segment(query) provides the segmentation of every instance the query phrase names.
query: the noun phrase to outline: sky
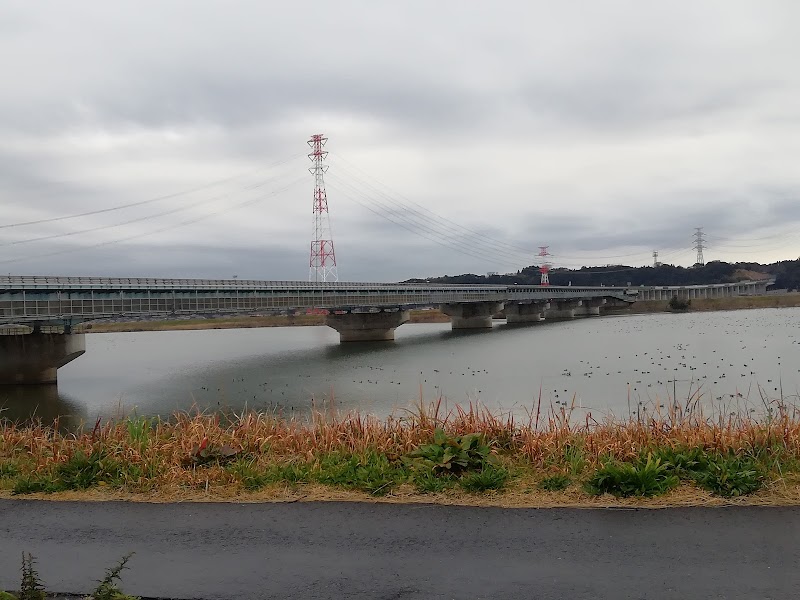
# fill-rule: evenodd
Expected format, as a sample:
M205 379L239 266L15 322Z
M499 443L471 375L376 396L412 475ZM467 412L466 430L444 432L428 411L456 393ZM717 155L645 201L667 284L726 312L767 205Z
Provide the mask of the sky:
M5 0L0 6L0 71L6 75L0 102L0 273L307 280L313 225L314 183L306 140L318 132L328 137L326 187L340 281L393 281L446 274L512 272L539 262L539 246L548 246L553 266L651 265L655 249L664 263L692 265L694 228L704 227L707 260L767 262L800 257L800 69L799 3L795 1L510 1L305 2L176 0L56 1Z

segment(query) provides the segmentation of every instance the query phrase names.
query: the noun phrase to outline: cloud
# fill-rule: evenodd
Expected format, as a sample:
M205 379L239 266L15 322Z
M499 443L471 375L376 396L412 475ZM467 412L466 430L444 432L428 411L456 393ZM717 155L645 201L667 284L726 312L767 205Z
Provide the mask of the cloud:
M241 276L305 279L311 231L311 181L305 139L321 130L330 136L329 198L342 278L391 280L458 272L512 271L532 263L539 245L547 244L564 265L603 264L621 255L632 264L648 264L653 248L690 265L692 228L705 225L713 257L771 260L800 254L797 238L799 177L794 164L800 121L800 78L794 64L800 45L793 30L800 8L790 1L748 6L720 2L649 5L623 0L601 4L505 1L486 5L412 1L399 5L353 2L309 6L242 2L233 7L197 0L145 6L131 1L104 5L78 0L41 10L21 1L0 6L0 66L11 82L0 97L0 224L95 211L197 188L209 182L232 178L217 186L134 208L23 228L0 229L0 257L13 272L140 274L227 276L238 266ZM250 203L260 191L246 188L273 175L265 194L294 181L287 189ZM4 243L89 230L85 233L8 246Z

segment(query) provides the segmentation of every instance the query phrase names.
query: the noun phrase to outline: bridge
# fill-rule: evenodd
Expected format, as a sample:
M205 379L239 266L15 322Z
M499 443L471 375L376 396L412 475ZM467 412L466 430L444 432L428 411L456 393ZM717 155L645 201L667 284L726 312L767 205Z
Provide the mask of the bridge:
M636 299L638 291L630 288L499 285L450 285L281 281L17 276L0 276L0 334L0 375L0 383L56 383L57 369L86 352L84 334L73 332L73 327L81 322L118 317L145 318L164 318L182 315L214 316L290 312L315 309L324 311L326 324L339 332L341 342L393 340L396 328L409 320L409 309L437 307L450 316L453 330L491 328L493 315L504 310L509 323L526 323L549 319L569 319L579 316L599 315L603 311L626 307Z

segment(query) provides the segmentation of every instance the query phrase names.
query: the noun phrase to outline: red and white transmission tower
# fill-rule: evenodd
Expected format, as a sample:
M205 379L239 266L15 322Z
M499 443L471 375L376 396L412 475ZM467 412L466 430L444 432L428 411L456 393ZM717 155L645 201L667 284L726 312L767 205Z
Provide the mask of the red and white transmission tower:
M540 251L537 256L542 257L542 263L540 267L541 279L541 286L549 286L549 276L550 264L546 261L546 257L552 256L548 251L549 246L539 246Z
M312 150L308 155L314 166L308 170L314 175L315 181L313 209L314 225L313 238L311 244L309 281L317 282L338 281L334 244L332 238L327 198L324 182L324 174L328 168L324 161L328 153L324 148L328 138L321 134L314 134L308 142Z

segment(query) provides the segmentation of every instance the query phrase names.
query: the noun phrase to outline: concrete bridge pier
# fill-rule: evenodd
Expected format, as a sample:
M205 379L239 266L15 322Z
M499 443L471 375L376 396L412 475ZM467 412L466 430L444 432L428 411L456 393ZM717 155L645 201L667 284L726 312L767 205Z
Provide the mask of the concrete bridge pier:
M576 307L574 313L575 316L599 316L601 313L601 308L606 302L605 298L595 298L591 299L584 299L580 301L580 306Z
M394 310L396 311L370 312L350 312L342 314L330 314L326 316L326 325L338 331L340 335L340 342L385 341L391 341L395 339L395 329L409 320L410 314L408 310Z
M57 384L57 370L85 353L85 334L64 334L35 332L28 334L0 335L0 384Z
M551 300L550 304L550 308L544 311L544 315L547 320L564 320L574 318L575 314L575 309L579 307L581 301L577 300Z
M513 303L509 302L505 304L505 312L508 325L509 324L536 322L543 320L543 313L545 309L549 308L549 303L545 302L533 302L527 303Z
M503 310L503 303L497 302L471 302L469 303L445 304L441 306L442 312L450 317L453 330L460 329L472 329L491 328L493 315Z

